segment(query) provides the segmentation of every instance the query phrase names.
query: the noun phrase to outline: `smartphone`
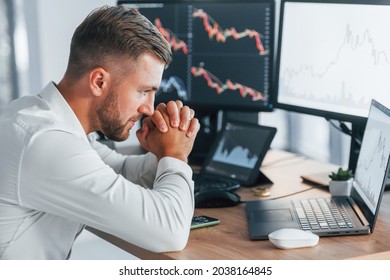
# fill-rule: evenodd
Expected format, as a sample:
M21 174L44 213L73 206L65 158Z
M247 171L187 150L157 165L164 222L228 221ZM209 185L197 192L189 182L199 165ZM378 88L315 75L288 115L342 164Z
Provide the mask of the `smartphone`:
M203 216L195 216L192 218L191 229L195 229L209 226L216 225L220 223L220 220L216 218L211 217L202 215Z

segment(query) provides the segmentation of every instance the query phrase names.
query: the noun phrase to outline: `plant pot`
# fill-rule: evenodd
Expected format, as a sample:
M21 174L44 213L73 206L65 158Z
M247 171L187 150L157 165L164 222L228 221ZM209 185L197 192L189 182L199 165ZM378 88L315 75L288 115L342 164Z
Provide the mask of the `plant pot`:
M352 178L346 181L339 181L331 180L329 183L329 190L332 196L349 196L351 192L353 180Z

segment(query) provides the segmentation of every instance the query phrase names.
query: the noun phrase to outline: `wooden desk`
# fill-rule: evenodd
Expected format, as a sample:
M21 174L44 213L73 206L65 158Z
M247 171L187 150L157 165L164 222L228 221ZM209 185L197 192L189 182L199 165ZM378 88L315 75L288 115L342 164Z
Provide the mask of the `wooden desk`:
M90 230L99 236L138 257L142 259L192 259L196 260L219 259L298 259L348 259L352 258L369 259L374 255L384 259L389 258L389 254L383 252L390 251L390 192L386 192L383 198L379 216L374 232L369 235L338 237L322 237L317 247L287 250L276 249L268 240L252 241L249 238L245 208L244 204L229 208L209 209L196 209L195 215L207 215L220 218L221 223L216 226L192 230L190 236L189 241L185 249L179 252L173 252L158 254L142 249L108 234L91 229ZM272 199L290 195L288 198L296 198L324 196L329 196L329 193L325 190L308 185L302 182L300 175L310 173L329 172L335 170L337 166L327 164L297 156L286 152L270 150L263 163L262 172L274 182L271 189L271 196L266 198L255 197L251 189L241 188L238 191L244 201L260 199Z

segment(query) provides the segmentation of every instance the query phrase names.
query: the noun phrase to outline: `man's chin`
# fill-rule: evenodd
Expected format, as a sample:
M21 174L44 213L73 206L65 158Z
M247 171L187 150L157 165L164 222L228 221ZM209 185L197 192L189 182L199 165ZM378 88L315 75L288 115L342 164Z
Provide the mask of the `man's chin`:
M130 134L130 130L127 131L122 133L123 134L117 135L119 134L113 135L106 135L107 138L113 141L118 142L122 142L128 139Z

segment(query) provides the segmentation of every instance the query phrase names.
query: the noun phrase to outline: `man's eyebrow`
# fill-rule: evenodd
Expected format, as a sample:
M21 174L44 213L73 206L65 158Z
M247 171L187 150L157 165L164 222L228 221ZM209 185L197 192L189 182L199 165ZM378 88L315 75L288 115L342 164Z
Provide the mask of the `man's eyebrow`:
M144 87L146 91L147 89L147 91L151 90L155 91L159 89L159 88L154 86L150 86L148 87Z
M153 86L145 86L147 85L139 87L144 91L149 90L154 90L154 91L158 90L159 87Z

